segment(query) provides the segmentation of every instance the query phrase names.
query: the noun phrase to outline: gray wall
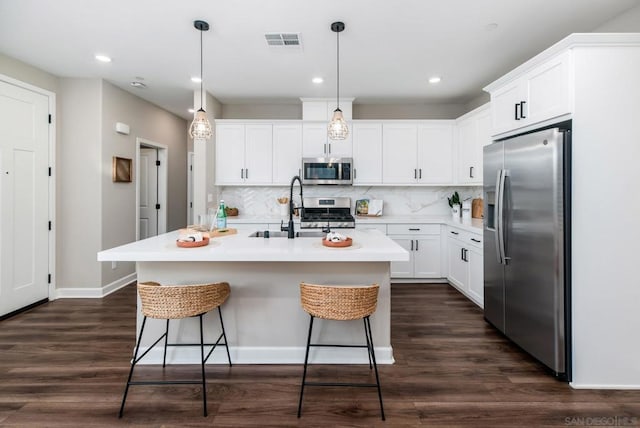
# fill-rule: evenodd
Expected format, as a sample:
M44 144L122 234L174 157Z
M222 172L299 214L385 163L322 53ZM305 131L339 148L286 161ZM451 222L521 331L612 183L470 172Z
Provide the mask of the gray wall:
M226 119L267 119L276 120L280 119L287 120L302 120L302 102L294 104L222 104L222 116L215 117Z
M640 32L640 4L626 12L599 26L593 32Z
M135 162L136 138L142 138L168 147L168 178L167 231L186 226L187 182L187 121L123 90L107 82L101 81L101 116L102 120L101 135L101 160L100 177L102 189L101 205L102 209L102 237L101 248L105 249L135 241L135 203L136 183L113 183L112 178L112 156L130 158ZM118 263L117 269L111 269L111 264L104 263L102 267L102 287L135 271L135 265L131 263ZM129 125L131 131L129 135L116 134L114 127L116 122L123 122Z

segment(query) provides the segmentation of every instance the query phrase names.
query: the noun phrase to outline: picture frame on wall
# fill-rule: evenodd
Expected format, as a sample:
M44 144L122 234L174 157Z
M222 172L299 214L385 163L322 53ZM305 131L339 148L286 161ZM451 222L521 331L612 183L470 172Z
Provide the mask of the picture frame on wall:
M112 162L112 182L132 182L132 159L119 157L114 156Z

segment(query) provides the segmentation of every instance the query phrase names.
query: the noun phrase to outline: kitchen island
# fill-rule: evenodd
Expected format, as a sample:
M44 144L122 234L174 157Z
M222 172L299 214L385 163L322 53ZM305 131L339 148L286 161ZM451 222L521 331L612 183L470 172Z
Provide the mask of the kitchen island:
M379 283L380 287L377 309L371 319L376 356L380 364L393 364L393 355L390 339L390 261L408 261L409 254L380 231L342 231L353 239L353 246L344 248L330 248L323 246L319 236L290 239L279 237L269 239L248 236L255 230L240 228L237 234L211 239L209 245L197 248L180 248L176 246L177 231L99 252L98 261L135 261L138 281L154 281L164 284L189 284L227 281L231 287L231 295L222 308L232 361L241 364L298 363L303 362L309 316L300 307L299 282L346 285ZM341 322L321 320L314 331L314 340L336 343L365 343L362 321ZM355 348L314 348L309 359L315 363L368 363L366 351ZM169 342L198 342L197 318L172 321L169 334ZM167 352L167 363L199 363L199 347L174 347ZM148 320L141 352L164 332L164 320ZM205 318L205 341L212 341L219 333L219 322L216 312L210 312ZM162 362L162 346L157 346L140 362L150 364ZM218 348L209 361L213 363L226 363L224 348ZM142 318L138 308L138 332Z

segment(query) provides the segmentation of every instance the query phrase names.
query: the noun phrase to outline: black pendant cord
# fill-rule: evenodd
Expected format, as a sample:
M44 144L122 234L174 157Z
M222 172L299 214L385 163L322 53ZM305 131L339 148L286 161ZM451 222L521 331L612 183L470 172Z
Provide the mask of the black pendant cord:
M339 103L339 91L340 83L339 62L340 57L339 46L339 37L340 31L336 32L337 36L337 62L336 60L337 66L337 110L340 110Z
M200 55L201 59L200 70L200 79L201 93L200 91L201 99L201 105L200 110L203 110L203 32L204 31L200 30L200 51L201 49Z

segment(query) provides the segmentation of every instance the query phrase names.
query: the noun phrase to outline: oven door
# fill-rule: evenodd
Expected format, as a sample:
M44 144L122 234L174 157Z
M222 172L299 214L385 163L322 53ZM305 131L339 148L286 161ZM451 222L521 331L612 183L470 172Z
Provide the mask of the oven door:
M352 184L351 167L351 159L339 158L303 158L302 167L302 180L303 184L347 185Z

